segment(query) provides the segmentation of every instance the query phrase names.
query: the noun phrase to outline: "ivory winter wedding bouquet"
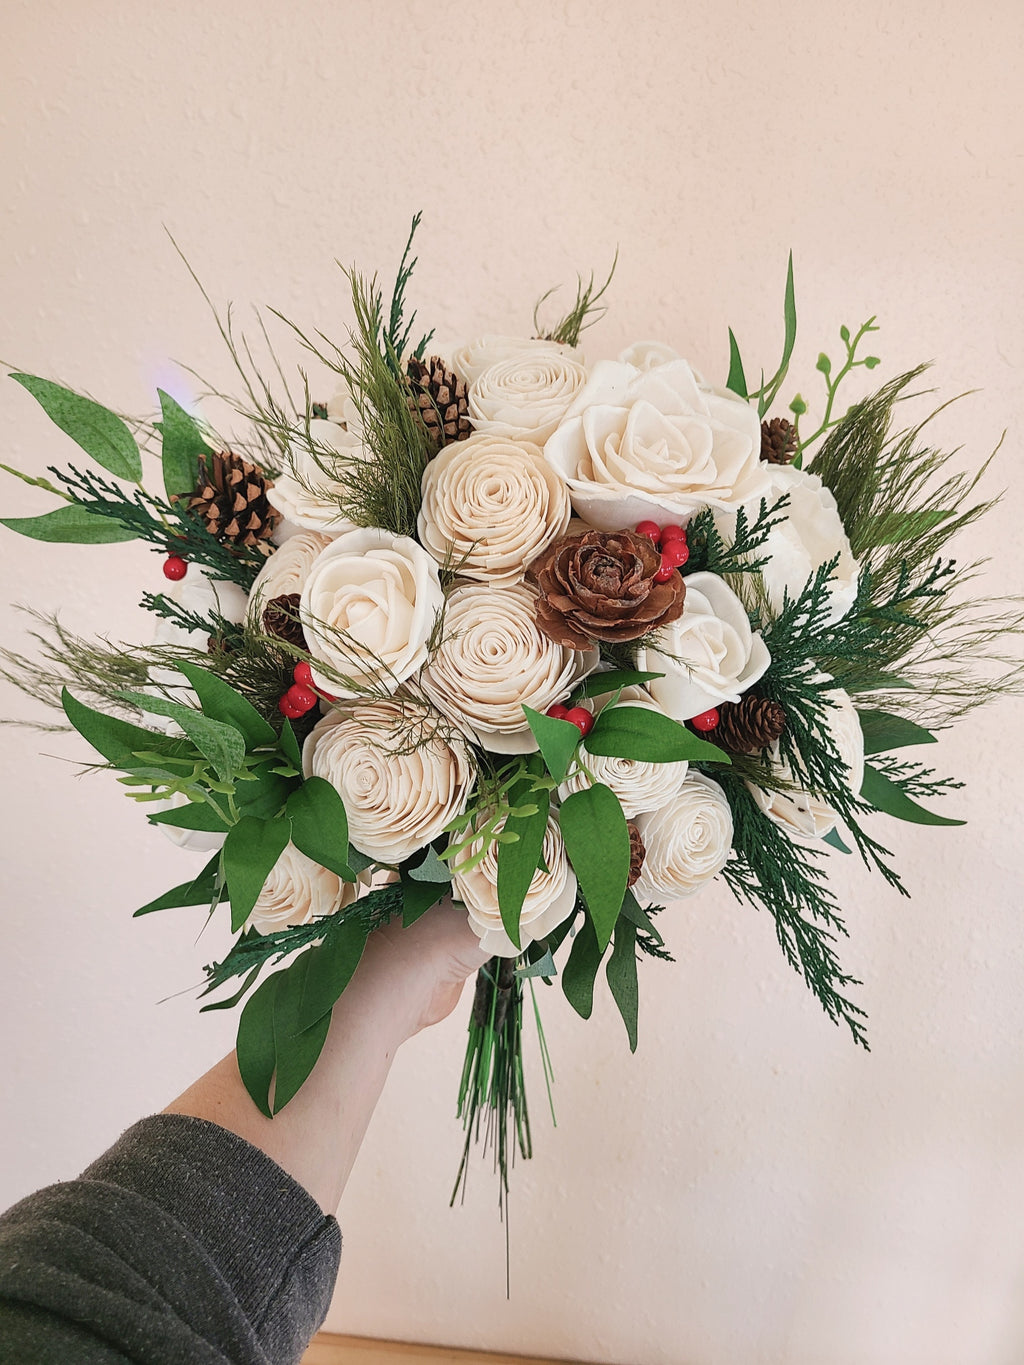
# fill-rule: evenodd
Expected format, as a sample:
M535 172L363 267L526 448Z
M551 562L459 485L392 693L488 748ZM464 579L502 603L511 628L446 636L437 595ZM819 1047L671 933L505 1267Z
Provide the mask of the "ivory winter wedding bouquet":
M992 504L970 500L980 473L948 473L946 456L894 418L922 371L900 375L840 416L836 391L849 372L879 364L860 350L875 325L841 329L842 359L819 356L825 411L811 432L801 396L774 415L797 333L791 265L786 287L783 359L772 377L750 387L734 336L726 385L710 383L668 344L640 342L615 359L590 360L578 343L604 291L582 281L569 314L528 337L484 336L447 349L416 338L404 303L412 268L408 246L389 302L374 280L350 273L356 325L345 349L294 330L332 381L295 396L256 369L228 319L218 322L241 374L243 434L230 439L163 391L158 418L131 422L47 379L13 374L92 463L19 476L62 499L54 511L2 523L36 540L93 544L142 539L161 556L162 588L142 598L156 620L152 643L119 646L78 638L54 617L37 616L42 659L5 652L6 676L62 710L163 832L211 856L199 873L135 912L221 904L238 937L224 960L208 966L206 991L232 991L207 1009L239 1004L238 1066L254 1102L269 1116L288 1104L316 1063L335 1004L356 969L369 932L396 916L407 926L448 896L460 903L491 960L479 975L458 1105L470 1139L482 1127L495 1144L504 1191L513 1144L530 1154L521 1054L524 994L557 978L571 1006L588 1018L600 967L636 1049L639 962L680 947L670 905L720 879L741 899L772 914L780 946L831 1017L864 1044L863 1016L835 952L843 921L827 880L827 858L851 851L900 888L874 814L938 826L962 823L933 811L930 801L956 785L901 751L934 742L934 728L1018 683L1019 667L1000 652L1022 621L1015 607L979 598L973 574L941 556L948 541Z

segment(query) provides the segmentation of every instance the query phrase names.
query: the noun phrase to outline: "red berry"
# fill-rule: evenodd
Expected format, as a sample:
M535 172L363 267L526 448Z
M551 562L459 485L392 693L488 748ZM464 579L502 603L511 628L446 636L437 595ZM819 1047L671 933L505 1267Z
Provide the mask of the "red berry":
M719 712L715 707L705 712L691 718L689 723L697 730L703 732L708 732L716 728L719 723Z
M171 555L163 563L163 575L171 581L181 581L185 576L188 569L187 562L179 556Z
M304 714L313 708L317 703L317 695L312 689L299 683L295 683L285 692L285 697L293 709L298 710L300 714Z
M662 550L662 567L668 565L674 568L682 567L688 560L690 553L686 541L679 539L675 539L664 544Z
M656 545L661 535L661 530L656 523L650 520L644 520L637 524L635 530L637 534L648 538Z
M584 738L593 727L594 717L585 707L577 706L568 710L564 719L578 728Z
M308 662L303 661L296 664L293 670L293 678L295 682L306 687L311 687L313 681L311 667Z
M301 717L305 713L293 707L290 702L288 695L286 694L280 698L278 705L279 711L289 719L295 720Z
M686 532L682 527L676 524L671 524L661 528L660 539L662 546L665 546L669 541L686 539Z
M667 582L677 570L675 565L666 561L663 553L661 564L658 570L654 573L653 577L656 582L663 583Z
M555 704L548 708L546 713L548 717L564 720L569 716L569 709L565 706L561 704Z

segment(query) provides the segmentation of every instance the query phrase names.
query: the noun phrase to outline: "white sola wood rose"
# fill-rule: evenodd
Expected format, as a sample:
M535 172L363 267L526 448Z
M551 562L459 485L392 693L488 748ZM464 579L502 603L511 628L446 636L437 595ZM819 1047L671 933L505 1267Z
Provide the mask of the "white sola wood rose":
M353 529L353 523L341 514L339 500L347 495L342 477L346 463L365 458L361 436L332 421L312 418L308 425L310 446L296 445L290 449L286 469L275 481L269 493L269 501L285 520L284 532L279 529L276 539L283 540L298 528L317 531L333 536Z
M627 819L664 807L678 792L688 772L688 763L684 761L660 763L590 754L583 739L578 752L581 763L576 769L558 789L559 798L563 800L571 793L586 789L597 782L608 786L618 798ZM664 713L652 699L624 694L620 705ZM640 689L629 689L629 693L637 693Z
M316 775L328 780L341 796L347 812L350 842L365 855L388 864L397 864L442 834L445 824L464 812L477 775L467 747L461 737L436 730L428 737L418 739L400 702L381 701L336 708L318 722L302 747L304 776Z
M257 574L249 594L248 613L250 620L258 621L264 607L276 597L301 593L314 561L324 549L331 544L331 538L324 534L312 531L300 531L286 540L270 557Z
M549 934L572 912L576 900L577 879L568 862L561 833L555 817L550 815L545 833L542 848L542 865L534 874L525 898L520 919L520 940L522 947ZM453 863L452 895L466 905L471 927L480 940L482 949L492 956L515 957L522 950L516 948L503 927L497 893L497 841L492 841L482 859L465 873L460 872L458 862ZM480 842L474 840L460 860L464 863L480 849Z
M422 478L422 503L418 521L419 538L437 561L453 563L462 577L505 586L522 580L528 563L566 531L572 513L567 488L545 460L539 445L500 436L477 435L447 446L428 464Z
M700 774L690 772L671 802L659 811L638 816L636 822L645 846L645 857L640 876L634 887L635 894L646 901L683 898L697 892L726 865L732 845L733 825L730 806L719 784Z
M338 537L316 558L300 596L300 616L311 656L350 680L351 687L313 667L314 685L338 697L355 697L365 685L392 692L422 666L427 656L428 642L445 604L437 564L416 541L375 528L363 528Z
M476 431L511 438L521 437L543 446L588 378L585 366L554 344L546 343L501 360L481 372L468 389L468 414Z
M836 558L838 562L828 584L829 611L826 619L830 624L839 620L851 609L856 596L860 566L854 557L833 494L814 473L787 466L765 466L763 487L743 505L751 522L758 516L761 498L765 499L769 509L784 493L789 501L777 514L779 521L756 552L756 558L766 560L759 573L773 616L781 612L786 594L792 599L798 597L817 569ZM732 515L722 514L716 519L723 536L730 538L735 524Z
M319 865L289 842L268 876L246 924L264 934L336 913L352 904L370 885L369 874L361 873L355 884L345 882L333 872Z
M748 783L750 791L760 808L777 824L789 834L811 839L822 838L834 829L840 818L836 811L822 799L801 790L789 764L779 757L780 746L777 741L770 750L775 773L785 784L793 784L797 790L771 792ZM846 770L847 782L853 795L859 796L864 776L864 748L863 733L856 709L850 696L842 689L831 685L831 679L823 674L819 680L832 704L824 713L824 721L834 746Z
M485 749L500 753L526 753L538 748L522 709L526 705L541 712L566 695L572 687L598 664L598 651L576 651L556 644L536 627L533 591L523 585L501 588L471 584L456 589L448 598L441 641L420 676L420 685L435 706Z
M702 506L732 506L753 492L760 481L760 427L756 410L732 393L716 391L701 383L686 360L675 359L643 369L622 361L600 361L545 448L546 457L568 485L574 507L587 522L600 530L618 530L648 518L684 522ZM650 353L649 343L636 354L646 361Z
M637 651L637 668L665 674L647 684L651 694L668 715L681 722L715 707L722 701L739 702L741 695L769 668L770 654L759 632L752 631L744 604L723 579L706 571L687 575L684 608L681 618L656 632L652 645Z
M526 363L544 356L556 356L582 364L583 358L577 349L562 343L537 339L487 334L461 344L450 352L450 365L471 387L484 372L493 366L511 360Z

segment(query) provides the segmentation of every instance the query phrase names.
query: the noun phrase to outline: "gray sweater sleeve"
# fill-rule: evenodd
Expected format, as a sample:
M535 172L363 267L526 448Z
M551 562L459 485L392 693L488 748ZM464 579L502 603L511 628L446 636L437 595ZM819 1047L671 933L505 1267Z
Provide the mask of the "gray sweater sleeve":
M261 1151L216 1124L180 1115L158 1115L140 1121L76 1180L45 1188L14 1206L0 1220L0 1363L43 1365L287 1365L298 1361L326 1314L338 1268L341 1240L337 1220L324 1214L308 1193Z

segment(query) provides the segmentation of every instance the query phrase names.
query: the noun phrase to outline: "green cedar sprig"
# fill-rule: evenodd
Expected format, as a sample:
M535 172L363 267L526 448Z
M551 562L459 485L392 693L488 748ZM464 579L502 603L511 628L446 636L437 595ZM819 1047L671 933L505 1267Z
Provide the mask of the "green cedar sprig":
M743 506L737 510L732 541L726 541L719 530L714 509L705 507L691 519L687 532L687 539L690 555L686 568L687 574L697 571L708 571L722 576L758 572L767 561L765 556L758 557L756 552L764 545L771 531L785 519L785 511L790 501L790 494L784 493L770 506L765 498L761 498L757 514L752 522Z

